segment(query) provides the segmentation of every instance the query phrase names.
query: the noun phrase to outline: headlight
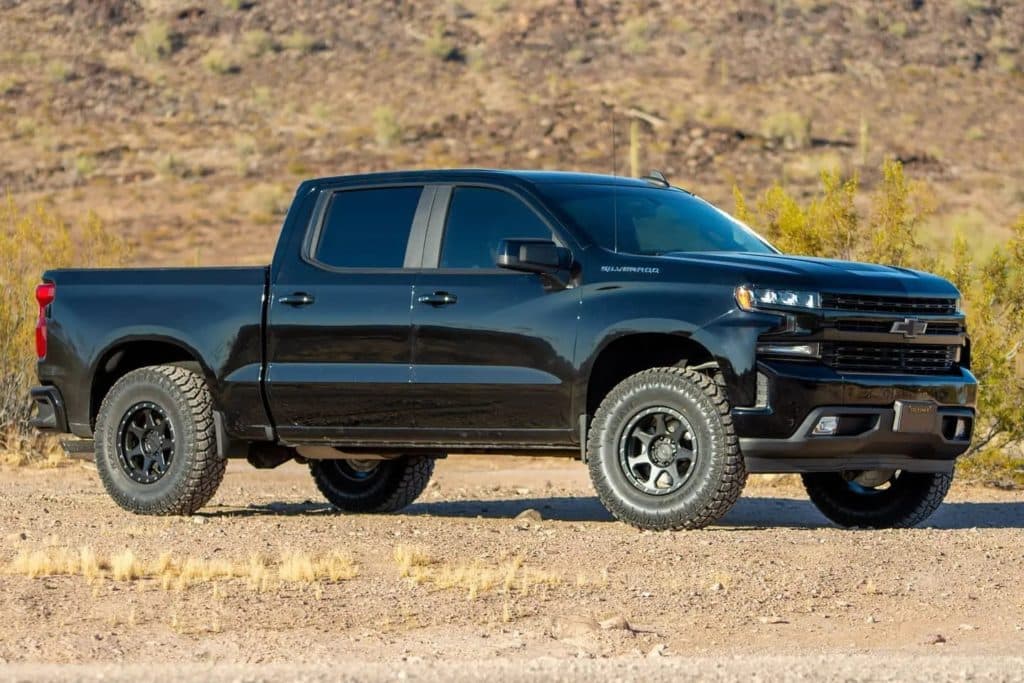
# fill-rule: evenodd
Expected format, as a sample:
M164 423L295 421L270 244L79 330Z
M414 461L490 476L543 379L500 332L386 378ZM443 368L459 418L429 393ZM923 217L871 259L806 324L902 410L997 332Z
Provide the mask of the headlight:
M735 299L740 308L745 311L780 308L793 309L820 309L820 295L816 292L758 287L742 285L736 288L734 293Z

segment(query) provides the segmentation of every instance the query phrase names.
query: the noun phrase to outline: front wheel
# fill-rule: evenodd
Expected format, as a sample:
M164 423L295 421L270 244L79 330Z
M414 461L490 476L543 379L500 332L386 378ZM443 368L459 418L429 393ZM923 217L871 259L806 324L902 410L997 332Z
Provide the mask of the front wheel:
M919 473L896 470L866 470L840 473L812 473L803 475L803 482L811 500L826 517L837 524L847 527L880 528L910 528L922 523L940 506L952 483L953 473Z
M434 469L434 458L408 455L386 460L318 460L310 462L310 469L317 487L329 502L337 508L345 511L377 513L397 511L409 505L425 490Z
M742 492L747 476L730 415L730 406L720 386L711 378L689 368L665 367L642 371L622 381L603 400L592 422L587 447L590 475L601 502L616 518L643 529L657 530L701 528L717 520L731 508Z

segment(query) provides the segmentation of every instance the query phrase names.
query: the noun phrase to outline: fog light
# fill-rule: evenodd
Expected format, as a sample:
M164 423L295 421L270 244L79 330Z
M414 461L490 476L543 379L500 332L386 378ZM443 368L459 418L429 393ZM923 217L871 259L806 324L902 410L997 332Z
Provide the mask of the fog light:
M961 418L957 418L954 434L954 440L965 440L968 436L969 429L967 420Z
M827 436L837 434L839 423L839 418L835 416L827 416L820 419L812 431L812 435L819 436Z

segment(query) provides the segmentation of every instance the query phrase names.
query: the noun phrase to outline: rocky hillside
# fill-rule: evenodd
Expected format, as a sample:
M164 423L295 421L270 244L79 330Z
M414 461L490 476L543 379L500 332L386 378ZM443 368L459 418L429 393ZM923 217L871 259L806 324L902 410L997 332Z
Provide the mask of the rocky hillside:
M1006 0L927 0L820 2L809 0L690 0L686 2L566 0L402 2L398 0L233 0L204 2L172 0L0 0L0 190L22 201L45 198L73 221L92 209L131 239L140 263L249 263L267 260L282 213L298 180L308 176L401 168L449 166L538 167L600 171L660 168L673 180L729 207L734 183L752 197L777 179L800 192L813 192L821 169L838 168L872 186L884 156L902 158L909 174L933 187L937 211L928 239L942 245L955 227L968 231L977 246L992 246L1024 204L1024 3ZM612 160L612 120L618 143Z

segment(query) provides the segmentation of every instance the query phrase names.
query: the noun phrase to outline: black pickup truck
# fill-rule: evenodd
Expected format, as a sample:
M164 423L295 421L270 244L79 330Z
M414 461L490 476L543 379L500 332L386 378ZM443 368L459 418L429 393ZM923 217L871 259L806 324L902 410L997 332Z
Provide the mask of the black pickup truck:
M340 510L390 512L409 504L425 488L436 459L458 453L568 455L586 461L601 502L619 519L646 529L697 528L721 518L740 496L748 473L800 473L815 506L840 525L873 527L919 524L939 506L952 480L955 459L969 446L975 418L976 386L958 290L938 276L899 268L783 255L740 222L658 175L642 179L566 173L444 170L327 178L302 182L285 220L273 261L268 267L49 271L36 291L39 307L35 428L74 434L94 456L104 486L120 506L143 514L189 514L204 505L216 491L230 457L267 469L292 459L309 464L320 491Z

